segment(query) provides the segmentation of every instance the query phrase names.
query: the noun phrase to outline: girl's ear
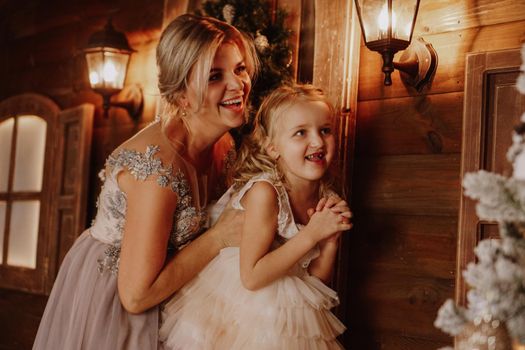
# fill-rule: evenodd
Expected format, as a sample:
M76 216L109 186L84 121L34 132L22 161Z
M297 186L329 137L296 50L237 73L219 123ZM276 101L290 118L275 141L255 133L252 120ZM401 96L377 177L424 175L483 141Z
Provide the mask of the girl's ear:
M268 155L275 160L277 160L280 156L280 155L277 149L273 143L271 142L270 142L266 145L265 149Z

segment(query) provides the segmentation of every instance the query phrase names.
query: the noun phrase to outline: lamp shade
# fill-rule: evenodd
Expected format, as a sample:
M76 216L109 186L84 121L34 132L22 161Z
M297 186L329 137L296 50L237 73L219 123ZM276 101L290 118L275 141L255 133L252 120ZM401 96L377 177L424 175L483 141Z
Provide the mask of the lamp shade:
M411 41L418 10L419 6L419 0L355 0L356 7L366 46L371 50L381 53L384 62L383 71L385 74L385 85L391 85L391 81L390 74L393 70L393 57L396 52L406 49Z
M109 20L103 31L95 32L89 39L88 44L84 50L88 69L91 88L104 96L109 96L118 92L123 88L128 66L130 56L133 51L130 47L126 37L123 33L116 31Z
M367 46L377 41L385 40L398 40L406 42L407 46L411 40L420 0L357 0L355 1L365 41Z

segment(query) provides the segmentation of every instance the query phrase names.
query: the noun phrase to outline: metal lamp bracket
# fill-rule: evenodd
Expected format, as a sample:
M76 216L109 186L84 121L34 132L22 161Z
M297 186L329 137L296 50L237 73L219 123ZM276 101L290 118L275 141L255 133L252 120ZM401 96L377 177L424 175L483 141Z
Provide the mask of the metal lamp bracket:
M114 107L123 108L127 111L131 118L136 121L140 116L142 112L143 108L143 95L142 90L140 86L136 84L126 86L117 94L111 96L107 95L103 96L104 98L104 115L107 116L107 113L110 107Z
M423 38L419 37L412 41L411 45L405 49L399 61L400 62L394 62L394 68L400 71L401 78L405 84L412 86L419 92L423 89L423 87L431 82L437 69L438 59L437 53L430 43L425 42Z

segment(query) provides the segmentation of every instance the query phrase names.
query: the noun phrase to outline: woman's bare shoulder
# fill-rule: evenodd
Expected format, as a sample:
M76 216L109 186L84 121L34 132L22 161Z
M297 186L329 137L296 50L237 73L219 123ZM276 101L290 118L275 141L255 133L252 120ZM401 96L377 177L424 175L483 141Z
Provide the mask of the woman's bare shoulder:
M137 180L157 179L160 184L168 185L173 179L181 167L181 160L162 133L159 122L155 124L151 124L126 141L117 148L109 157L106 164L107 168L130 174Z

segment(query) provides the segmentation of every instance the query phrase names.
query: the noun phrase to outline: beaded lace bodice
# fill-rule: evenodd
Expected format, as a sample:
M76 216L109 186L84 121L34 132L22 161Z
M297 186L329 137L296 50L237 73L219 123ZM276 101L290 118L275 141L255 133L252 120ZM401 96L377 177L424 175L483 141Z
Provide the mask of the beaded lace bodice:
M162 187L168 187L177 194L178 200L173 219L173 224L169 239L168 250L177 250L197 236L205 225L207 220L207 215L204 208L194 208L191 189L184 173L178 168L175 172L171 166L164 166L159 158L154 156L159 150L159 146L149 145L144 153L134 150L124 149L107 159L105 169L99 175L104 182L97 204L98 212L90 230L91 236L109 245L103 257L98 260L100 273L106 270L117 272L121 241L123 233L127 203L125 193L120 190L117 181L117 175L122 171L127 170L137 180L144 181L151 177L155 179L158 185Z

